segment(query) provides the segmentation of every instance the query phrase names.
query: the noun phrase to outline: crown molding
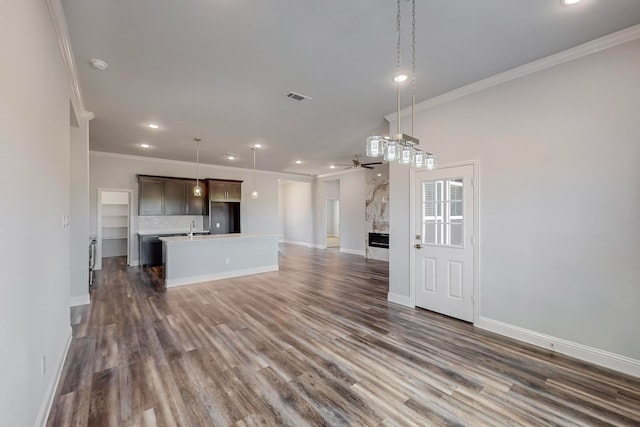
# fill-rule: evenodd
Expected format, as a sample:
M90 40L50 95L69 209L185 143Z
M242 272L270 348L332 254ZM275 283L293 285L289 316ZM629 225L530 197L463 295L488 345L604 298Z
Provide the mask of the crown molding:
M47 3L54 28L55 29L61 54L65 65L71 91L71 101L79 118L90 120L95 117L94 113L86 110L84 103L76 65L64 12L62 5L61 0L47 0Z
M181 165L185 165L191 167L195 167L197 163L193 162L175 160L144 156L132 155L117 153L106 152L90 150L89 153L90 156L114 158L128 160L145 161L168 164ZM287 172L278 172L255 169L257 173L275 175L282 177L287 177L304 178L311 181L314 177L310 175L302 174L298 174ZM210 167L225 170L247 173L253 173L253 169L211 164L199 162L199 167Z
M416 104L414 109L416 113L456 100L469 95L507 82L568 62L593 54L600 51L626 43L640 38L640 24L622 30L546 57L478 81ZM411 108L405 108L400 111L400 118L411 116ZM397 112L386 115L385 119L389 122L395 121Z

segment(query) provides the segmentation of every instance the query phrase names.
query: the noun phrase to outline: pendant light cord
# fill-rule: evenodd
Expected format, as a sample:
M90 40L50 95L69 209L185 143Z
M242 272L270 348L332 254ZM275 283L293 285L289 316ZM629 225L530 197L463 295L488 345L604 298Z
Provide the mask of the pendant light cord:
M415 43L416 37L415 30L416 24L415 13L415 9L416 1L412 0L412 96L411 119L411 136L414 136L414 119L415 99L416 77L415 79L416 59L416 54Z
M255 193L255 184L256 166L256 153L257 149L254 145L254 147L252 147L253 153L253 189Z
M400 0L397 0L397 15L396 19L397 41L397 70L396 75L400 75L401 61L401 5ZM397 134L401 133L400 132L400 90L399 83L396 83L397 101Z
M195 138L196 146L196 161L197 159L196 168L196 177L197 179L196 188L199 187L199 146L200 138Z

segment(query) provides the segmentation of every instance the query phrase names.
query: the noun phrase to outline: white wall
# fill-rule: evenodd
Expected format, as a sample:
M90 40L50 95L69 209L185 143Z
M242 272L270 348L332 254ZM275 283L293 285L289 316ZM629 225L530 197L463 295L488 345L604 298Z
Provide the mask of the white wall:
M71 276L70 293L72 305L85 304L89 302L88 282L88 269L89 257L88 253L89 219L89 149L88 145L89 133L89 126L87 120L81 120L78 127L71 127L70 164L70 237L71 241L70 272Z
M341 180L337 179L332 180L324 181L324 197L332 199L340 199L340 181Z
M409 206L410 190L409 172L407 167L393 161L389 166L389 298L396 301L406 300L408 305L410 289L410 257L413 253L410 249L413 243L411 239L410 230Z
M1 370L0 391L0 418L3 426L31 426L36 422L41 406L52 387L71 331L69 318L70 246L69 228L63 228L63 217L70 213L70 140L69 91L66 74L47 6L45 1L4 0L0 8L0 56L2 63L0 70L0 173L1 190L0 251L0 362ZM41 360L46 355L46 373L42 375Z
M283 225L283 241L309 246L313 246L313 208L312 183L308 182L280 182L280 196L282 203Z
M340 251L357 254L364 256L366 235L365 210L366 185L365 174L365 168L352 173L345 174L340 177L340 215L339 219L340 227Z
M640 264L637 259L640 252L640 119L640 41L636 40L512 81L418 113L416 117L416 136L424 141L442 164L472 159L479 159L480 181L480 313L482 317L631 358L640 360L640 342L637 329L640 324ZM391 171L391 250L390 293L408 296L409 216L408 169L393 164Z
M137 174L183 177L187 178L194 177L196 163L170 161L145 157L116 155L90 151L90 232L96 233L96 224L97 188L133 190L133 200L132 237L130 241L130 251L132 265L138 262L137 216L138 190ZM256 233L279 234L281 227L278 209L278 179L286 179L292 181L311 182L312 178L308 177L259 171L256 172L256 188L259 193L259 199L251 199L253 170L247 169L220 167L200 164L200 177L238 180L242 180L241 229L242 233Z

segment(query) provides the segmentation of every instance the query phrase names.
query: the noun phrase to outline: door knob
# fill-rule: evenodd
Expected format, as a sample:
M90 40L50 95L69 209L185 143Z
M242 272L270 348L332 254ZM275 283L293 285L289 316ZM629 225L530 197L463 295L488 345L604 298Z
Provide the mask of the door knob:
M421 249L421 244L417 243L419 244L415 244L414 247L414 248L419 249Z

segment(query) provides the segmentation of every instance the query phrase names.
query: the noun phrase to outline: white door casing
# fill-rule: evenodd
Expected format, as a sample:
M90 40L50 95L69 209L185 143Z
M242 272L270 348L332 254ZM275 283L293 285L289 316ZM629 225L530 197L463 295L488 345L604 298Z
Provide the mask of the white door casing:
M459 166L446 167L431 171L420 171L415 173L414 200L415 241L414 252L414 293L416 306L470 322L474 322L474 277L475 273L474 232L476 222L475 218L474 164L468 164Z

